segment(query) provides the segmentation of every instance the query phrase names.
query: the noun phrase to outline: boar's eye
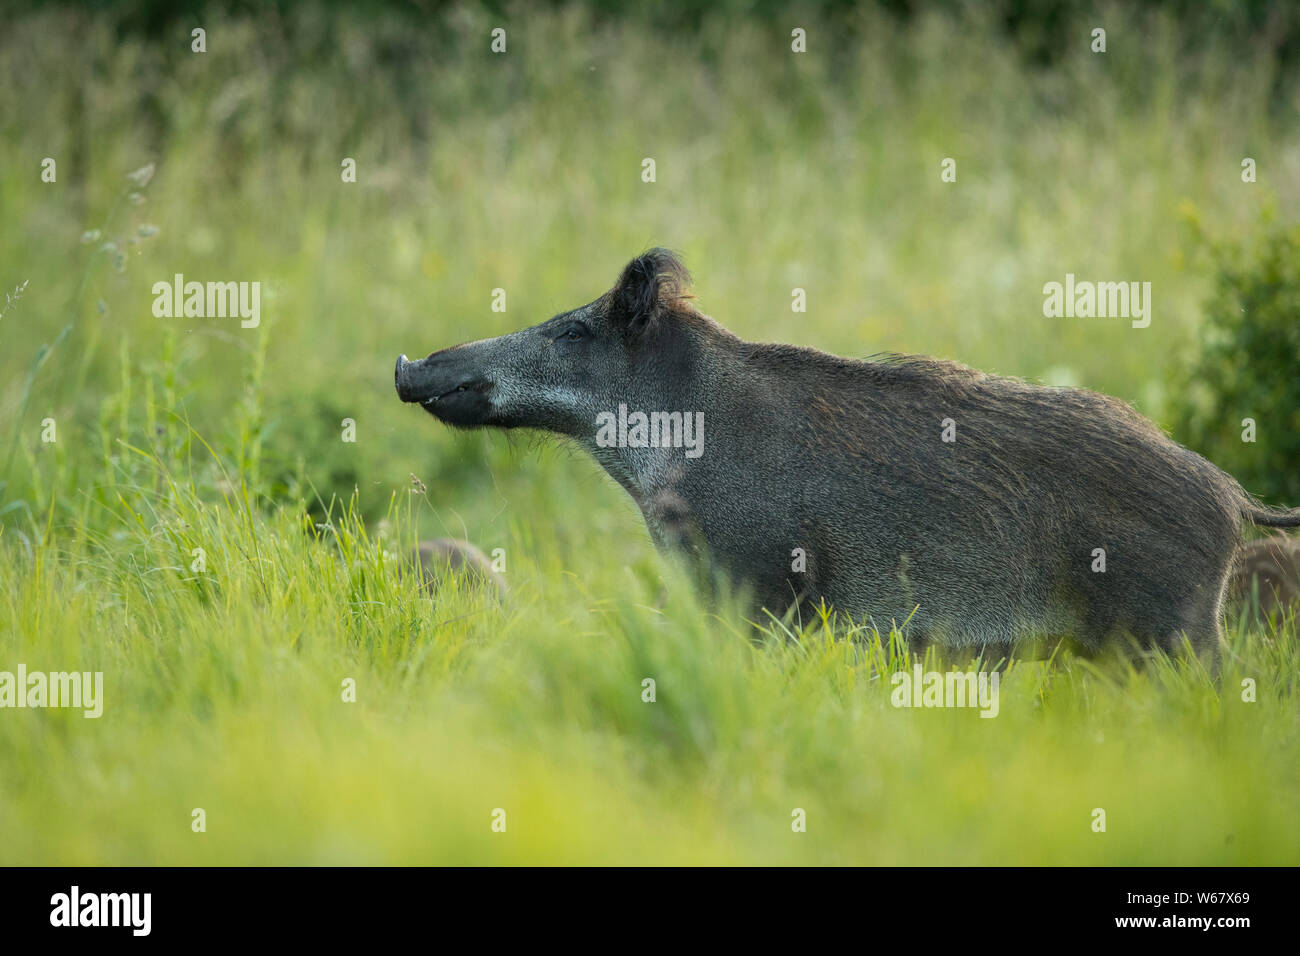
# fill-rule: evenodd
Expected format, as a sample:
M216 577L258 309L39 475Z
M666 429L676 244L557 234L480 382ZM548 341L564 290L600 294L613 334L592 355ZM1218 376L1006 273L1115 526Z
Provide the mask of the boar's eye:
M587 331L585 327L576 324L567 328L565 332L561 335L562 339L573 342L580 341L587 337Z

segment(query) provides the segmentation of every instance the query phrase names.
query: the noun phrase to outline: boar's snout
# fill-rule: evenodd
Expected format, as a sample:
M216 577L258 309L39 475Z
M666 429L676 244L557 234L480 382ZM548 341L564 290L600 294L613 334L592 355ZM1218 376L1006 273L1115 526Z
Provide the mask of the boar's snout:
M399 356L396 363L394 377L396 391L403 402L420 404L432 414L449 424L470 426L484 423L491 408L487 395L492 385L463 349L450 349L434 353L422 360L411 361L404 355Z
M400 399L404 402L429 405L479 383L479 378L447 352L437 352L422 360L411 361L403 354L398 357L395 369L395 386Z
M396 362L394 382L400 399L404 402L418 401L412 380L412 366L416 363L411 363L405 354L400 354Z

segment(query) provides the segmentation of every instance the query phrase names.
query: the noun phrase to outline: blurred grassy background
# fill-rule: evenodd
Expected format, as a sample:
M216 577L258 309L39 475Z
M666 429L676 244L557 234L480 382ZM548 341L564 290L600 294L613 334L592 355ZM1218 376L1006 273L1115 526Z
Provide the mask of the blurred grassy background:
M1168 423L1178 376L1196 358L1211 279L1198 236L1248 236L1267 220L1294 221L1300 184L1300 95L1273 26L1243 37L1164 10L1122 6L1019 23L955 4L938 13L810 8L802 15L685 12L676 24L584 7L439 7L429 16L415 8L282 7L255 17L237 6L140 30L118 9L30 9L0 31L0 288L27 287L0 319L0 588L0 667L104 669L109 701L99 722L52 711L0 712L0 860L8 862L673 861L1293 863L1300 843L1295 630L1237 635L1222 699L1196 674L1099 672L1073 661L1012 671L999 719L891 709L864 653L810 630L798 647L751 642L735 613L707 614L675 583L664 613L648 611L664 574L632 503L588 461L551 442L446 431L392 395L392 360L535 323L604 292L628 258L654 243L678 248L696 273L701 307L745 338L789 341L856 356L884 350L931 353L997 372L1109 391ZM443 533L506 549L513 599L499 609L469 589L423 600L393 569L402 544ZM1151 281L1155 304L1148 330L1114 319L1045 320L1042 287L1069 272L1083 279ZM154 318L151 285L180 272L188 279L262 281L262 322ZM509 839L488 832L490 808L511 809ZM1261 681L1260 703L1238 702L1241 675ZM1107 836L1088 829L1096 806L1114 808ZM790 834L791 807L810 809L809 834ZM193 546L211 555L206 576L187 571ZM209 834L189 832L193 806L209 809ZM359 678L360 702L339 702L343 677ZM508 29L508 53L488 52L492 27ZM1108 53L1088 51L1094 25L1107 28ZM792 27L808 30L808 54L790 53ZM640 702L644 676L659 680L660 702ZM151 161L157 170L142 189L125 177ZM792 288L807 289L808 313L790 313ZM207 54L189 51L194 25L207 29ZM1240 181L1244 156L1258 160L1259 183ZM357 159L357 183L340 182L342 158ZM58 183L39 180L45 156L57 159ZM939 181L944 157L957 159L957 183ZM58 442L39 441L44 417L57 420ZM642 158L656 159L657 183L640 181ZM340 441L342 418L356 420L357 442ZM508 311L490 311L496 287L507 289Z

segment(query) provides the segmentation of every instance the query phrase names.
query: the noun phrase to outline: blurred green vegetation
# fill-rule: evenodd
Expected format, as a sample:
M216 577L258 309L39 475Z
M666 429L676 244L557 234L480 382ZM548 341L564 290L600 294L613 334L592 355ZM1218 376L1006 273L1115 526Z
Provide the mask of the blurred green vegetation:
M1267 204L1294 210L1300 185L1297 127L1269 105L1274 59L1190 51L1176 22L1158 12L1111 22L1109 53L1091 54L1084 25L1068 30L1075 48L1050 70L1027 67L998 26L979 19L858 12L842 35L810 29L811 53L792 55L785 25L723 19L687 38L592 21L580 8L534 18L518 10L506 56L487 52L493 14L462 6L418 32L398 14L287 12L282 17L209 19L207 54L192 54L187 29L159 40L119 34L110 18L67 9L34 14L9 25L0 82L4 149L0 196L6 223L0 285L30 281L21 310L5 321L1 409L17 408L32 358L70 324L70 334L34 381L5 500L63 509L103 462L78 454L39 477L36 414L56 417L70 446L86 449L120 382L156 369L166 340L177 407L210 442L266 458L261 473L293 492L299 460L324 497L365 485L361 506L369 514L414 470L472 525L504 516L500 498L481 491L494 475L527 479L500 492L530 501L539 473L565 484L582 475L606 511L628 504L565 456L523 469L505 441L452 435L391 399L392 358L530 324L603 292L627 258L655 242L679 248L697 274L702 307L744 337L793 341L856 356L884 349L937 354L993 371L1085 385L1122 396L1161 421L1173 420L1163 383L1192 360L1211 273L1186 269L1186 235L1176 209L1191 200L1213 231L1246 232ZM1043 319L1041 286L1065 275L1153 282L1153 326L1131 331L1123 321ZM191 278L261 280L263 325L153 318L151 284L180 272ZM78 236L93 228L115 237L149 223L160 233L129 247L123 272ZM123 202L126 174L152 160L158 168L140 207ZM128 430L142 425L139 387L132 408L113 412ZM1240 182L1241 156L1259 161L1259 183ZM336 442L343 416L359 423L356 444ZM39 181L43 157L58 159L59 183ZM808 290L808 313L789 312L793 287ZM958 183L939 181L942 158L957 159ZM491 289L508 290L508 312L490 312ZM358 183L340 181L342 158L358 160ZM658 182L640 182L643 157L656 158Z
M1300 67L1300 7L1271 0L1113 0L1089 11L1095 26L1112 13L1127 18L1155 10L1179 22L1186 46L1237 52L1248 57L1267 52L1285 73ZM533 0L528 10L557 11L579 6L594 23L642 24L664 31L693 31L703 26L748 18L804 25L815 23L837 28L853 25L864 4L855 0L643 0L633 5L617 0ZM1080 20L1079 5L1071 0L986 0L976 5L967 0L878 0L872 7L903 27L932 14L958 18L980 9L983 23L1014 43L1015 51L1037 65L1053 64L1069 45L1061 41ZM89 0L79 5L100 15L109 13L123 31L155 37L209 15L286 16L302 9L304 0L195 0L181 8L168 0ZM461 0L316 0L311 4L328 23L341 12L362 11L372 15L404 17L418 27L467 5ZM522 8L501 0L484 0L472 5L500 21ZM49 5L49 0L9 0L14 11L38 9Z
M1294 211L1300 189L1300 140L1285 45L1195 29L1175 8L1106 7L1107 54L1088 52L1092 16L1006 20L1006 9L808 8L809 53L790 53L790 16L729 7L675 30L585 7L282 7L265 15L206 7L207 53L190 52L190 23L116 6L31 9L0 32L0 293L26 285L0 318L0 668L105 670L105 717L32 710L0 712L0 862L471 862L1288 863L1300 847L1295 621L1267 634L1234 630L1221 693L1202 675L1162 663L1137 673L1070 660L1014 666L1002 689L1002 716L893 710L888 703L889 649L819 625L755 640L735 610L706 611L655 555L634 505L587 459L548 439L448 431L393 396L393 359L532 324L604 292L628 258L654 243L678 248L696 273L701 306L740 335L862 355L883 350L932 353L992 371L1110 391L1165 423L1179 412L1168 386L1200 356L1214 278L1178 210L1191 204L1210 235L1250 235L1267 209ZM501 608L467 587L428 598L395 569L406 546L439 534L506 549L512 598ZM1152 324L1042 317L1043 286L1065 276L1153 283ZM261 281L262 323L154 317L152 285L179 273L195 281ZM1295 374L1280 361L1246 372L1270 396ZM1253 408L1262 434L1295 413ZM509 837L490 834L491 808L510 811ZM489 53L489 30L507 26L508 54ZM191 808L208 809L209 833L190 833ZM790 833L791 808L808 809L809 833ZM358 704L339 701L343 678L358 679ZM1242 157L1258 160L1259 182L1241 182ZM1033 30L1056 53L1044 61L1024 35ZM808 313L790 312L792 288L807 289ZM1259 682L1258 703L1239 701L1243 678ZM641 703L642 678L658 680L658 702ZM1111 816L1107 835L1089 829L1097 806ZM57 183L40 181L42 158L57 159ZM944 157L957 159L957 183L939 181ZM507 289L508 312L490 311L492 289ZM657 160L657 183L640 181L642 158ZM357 183L340 181L343 158L357 160ZM208 571L190 571L194 547L207 553ZM356 421L356 443L341 441L343 418ZM667 604L651 610L666 575Z
M1300 339L1300 228L1264 224L1248 237L1207 243L1217 271L1214 291L1207 305L1202 354L1187 372L1175 431L1185 442L1236 476L1248 490L1276 502L1300 502ZM1254 424L1252 442L1243 440L1249 418Z

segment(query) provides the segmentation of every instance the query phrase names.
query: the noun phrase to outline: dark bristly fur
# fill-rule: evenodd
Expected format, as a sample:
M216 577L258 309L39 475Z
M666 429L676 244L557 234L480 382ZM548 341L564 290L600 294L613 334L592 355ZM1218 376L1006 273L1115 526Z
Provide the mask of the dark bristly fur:
M553 431L578 440L637 501L659 546L681 550L752 592L760 605L775 612L820 601L884 628L911 618L908 636L953 646L1010 645L1028 638L1071 637L1089 649L1120 636L1171 649L1186 637L1198 651L1216 655L1224 588L1244 521L1276 526L1300 524L1300 512L1264 508L1210 462L1172 441L1125 403L1086 390L1042 387L932 359L891 355L856 361L797 346L746 343L696 310L687 295L689 276L676 255L656 248L628 264L613 290L588 305L512 335L447 349L415 362L398 359L398 394L454 426L526 427ZM605 448L596 444L596 416L624 403L629 409L704 412L704 454L692 460L677 449ZM956 442L940 440L945 418L955 422ZM1105 549L1105 573L1093 571L1094 549ZM792 571L794 550L806 552L806 571Z

